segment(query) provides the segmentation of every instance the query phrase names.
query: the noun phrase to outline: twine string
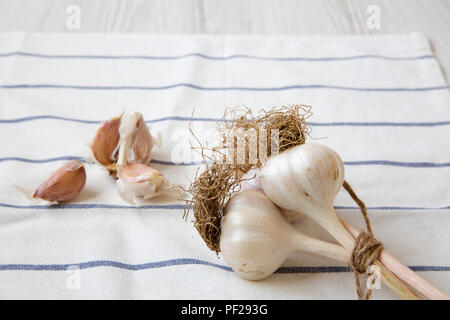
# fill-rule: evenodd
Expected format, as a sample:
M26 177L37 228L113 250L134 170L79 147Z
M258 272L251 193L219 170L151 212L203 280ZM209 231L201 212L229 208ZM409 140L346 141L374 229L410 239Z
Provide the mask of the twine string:
M348 192L352 199L357 203L361 210L361 212L365 221L367 230L360 233L356 240L355 246L352 253L351 260L351 265L355 275L355 279L358 297L361 300L369 300L372 294L373 289L368 287L365 293L362 288L360 279L361 275L366 273L370 265L373 265L383 248L383 244L374 237L369 217L368 216L367 209L363 201L359 199L355 192L345 180L343 184L344 189Z

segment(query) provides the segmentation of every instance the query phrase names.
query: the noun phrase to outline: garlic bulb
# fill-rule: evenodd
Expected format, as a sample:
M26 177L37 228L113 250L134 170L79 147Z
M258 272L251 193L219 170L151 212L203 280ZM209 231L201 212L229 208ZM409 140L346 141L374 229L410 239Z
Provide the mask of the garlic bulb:
M119 178L116 183L120 196L126 201L135 205L139 197L145 200L155 197L167 192L171 189L167 180L158 170L154 169L147 165L136 163L131 163L121 167L118 178Z
M86 174L84 166L82 163L76 160L73 160L66 163L56 171L45 181L38 187L34 193L33 198L38 199L42 199L54 203L66 202L75 198L82 190L86 181Z
M320 224L346 248L352 250L354 246L355 240L343 226L338 219L333 208L335 198L342 186L344 179L344 164L338 154L333 150L323 145L312 143L299 145L273 157L262 167L260 175L264 191L273 202L282 208L307 215Z
M347 263L350 258L349 253L340 246L309 237L293 228L285 219L279 210L266 195L260 192L254 191L244 191L234 196L227 204L221 226L220 249L226 261L240 277L250 280L259 280L267 277L277 270L292 251L300 250L325 256Z

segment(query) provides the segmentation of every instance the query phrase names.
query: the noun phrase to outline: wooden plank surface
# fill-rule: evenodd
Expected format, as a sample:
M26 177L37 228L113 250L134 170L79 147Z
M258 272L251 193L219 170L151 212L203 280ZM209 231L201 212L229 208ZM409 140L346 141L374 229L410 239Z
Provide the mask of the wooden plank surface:
M450 70L450 0L283 0L229 0L225 1L211 0L84 0L0 0L0 31L80 32L133 32L159 34L288 34L299 35L322 34L370 34L422 32L429 38L448 81ZM69 30L66 25L68 15L67 9L70 4L79 6L81 13L81 24L79 30ZM380 8L380 29L369 30L366 23L369 16L367 10L372 4Z

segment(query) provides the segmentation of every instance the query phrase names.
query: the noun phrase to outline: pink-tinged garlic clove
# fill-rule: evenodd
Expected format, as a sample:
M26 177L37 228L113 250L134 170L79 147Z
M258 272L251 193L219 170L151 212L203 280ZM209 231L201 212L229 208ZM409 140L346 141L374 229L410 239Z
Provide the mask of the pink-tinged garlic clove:
M34 193L33 198L45 200L51 202L66 202L75 198L82 190L86 181L86 172L83 164L76 160L71 160L65 164L51 175L48 179L39 186Z
M137 183L152 182L156 188L160 187L163 180L164 180L164 176L157 170L147 165L138 163L131 163L124 166L120 171L119 178L125 181L132 183Z
M117 186L120 196L126 201L134 204L136 198L141 198L145 200L155 197L167 191L169 186L168 182L162 174L158 170L154 169L147 165L138 163L130 163L121 167L119 174L119 178L117 182Z
M114 166L117 160L117 146L120 138L119 129L121 122L121 116L105 121L98 129L92 141L91 145L91 149L94 157L97 162L103 166L107 167Z

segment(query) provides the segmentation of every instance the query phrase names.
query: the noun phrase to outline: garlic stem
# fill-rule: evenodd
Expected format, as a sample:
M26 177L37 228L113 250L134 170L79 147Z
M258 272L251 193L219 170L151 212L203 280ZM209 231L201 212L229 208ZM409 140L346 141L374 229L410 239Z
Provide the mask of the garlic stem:
M355 240L349 232L345 228L341 223L338 218L334 210L335 209L330 209L324 214L315 214L314 217L326 217L326 219L320 219L320 224L345 248L352 251L355 245Z
M293 236L292 243L295 250L307 252L312 253L319 255L348 264L350 260L350 253L346 249L339 245L334 244L307 236L300 232L296 232Z
M321 225L345 248L350 256L355 245L355 239L340 221L333 209L329 209L326 215L327 219L322 219ZM421 298L408 288L408 287L377 259L374 264L379 268L383 282L400 297L409 300L417 300ZM322 215L314 215L317 217L322 217L325 215L321 214ZM350 259L346 261L349 263Z
M380 271L382 278L383 282L395 293L400 297L406 300L420 300L422 299L418 296L395 275L378 260L374 261L374 265L378 267Z
M429 299L436 300L449 300L450 297L434 286L421 277L385 250L383 249L380 254L379 257L380 262L384 265L402 280L412 288L424 296ZM351 233L354 238L358 237L360 232L348 223L341 219L342 224L344 225L347 230Z

